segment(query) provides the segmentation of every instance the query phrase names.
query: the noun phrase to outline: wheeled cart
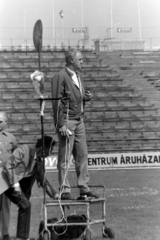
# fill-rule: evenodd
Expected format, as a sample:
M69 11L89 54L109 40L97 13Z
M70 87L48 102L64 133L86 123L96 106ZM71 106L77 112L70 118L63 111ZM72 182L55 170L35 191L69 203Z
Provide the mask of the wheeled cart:
M57 233L56 232L56 227L63 227L63 228L65 232L65 228L79 226L84 226L84 231L82 235L75 239L90 240L92 239L92 234L91 225L102 223L102 237L104 237L112 239L114 238L114 233L112 229L107 227L106 224L106 205L105 188L104 186L96 185L98 186L93 185L95 186L89 186L97 189L99 193L100 191L102 196L96 199L97 198L86 198L83 200L56 200L46 199L44 203L43 204L43 211L44 216L43 229L41 228L40 232L39 232L41 240L46 240L50 239L54 240L63 239L67 240L65 236L65 239L61 234ZM58 208L60 205L63 210L64 210L64 216L65 214L65 209L69 209L72 205L73 210L75 208L84 208L85 213L86 217L86 221L84 222L78 221L80 222L68 222L66 217L65 221L48 221L48 212L51 206L52 207ZM94 206L97 206L101 206L101 217L95 219L91 219L91 207L93 212L94 210ZM74 239L72 238L67 238L70 239Z

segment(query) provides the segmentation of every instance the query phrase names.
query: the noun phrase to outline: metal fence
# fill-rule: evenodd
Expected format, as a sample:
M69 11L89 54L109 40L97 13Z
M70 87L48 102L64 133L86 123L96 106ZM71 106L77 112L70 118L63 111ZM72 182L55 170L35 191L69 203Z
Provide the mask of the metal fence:
M87 30L87 34L82 32L74 32L72 28L55 28L57 29L49 28L44 28L43 31L43 46L44 48L51 47L61 48L70 47L75 47L79 46L80 47L84 47L88 48L89 46L88 32ZM14 48L18 48L25 49L27 46L27 49L32 49L34 48L33 43L33 28L0 28L0 45L1 49Z
M132 49L153 50L159 50L160 48L160 28L122 28L118 27L120 28L99 28L99 46L100 50L110 50L110 49L114 50L118 49L125 50Z
M99 51L118 50L140 49L145 50L156 50L160 49L160 28L108 28L99 28L99 33L96 39L93 39L89 32L89 28L85 33L83 32L73 31L73 28L43 28L43 48L64 48L73 47L94 48ZM0 28L0 49L4 49L17 48L31 50L34 48L33 43L33 28Z

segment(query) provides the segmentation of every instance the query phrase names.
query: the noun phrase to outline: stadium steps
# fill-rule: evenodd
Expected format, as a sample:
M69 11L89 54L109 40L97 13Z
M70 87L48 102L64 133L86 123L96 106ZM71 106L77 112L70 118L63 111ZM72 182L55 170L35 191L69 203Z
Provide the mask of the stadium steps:
M114 150L114 151L118 152L118 150L125 151L141 151L146 150L144 151L153 150L151 149L155 150L160 147L159 139L143 140L144 139L136 140L109 140L105 139L103 140L99 139L95 141L92 141L88 140L88 147L97 149L97 151L102 151L102 153L103 153Z
M33 57L34 58L38 56L37 51L31 50L33 51L21 51L15 50L11 51L7 50L9 51L1 51L0 54L0 58L11 58L13 59L20 58L22 59L29 58ZM64 52L62 51L56 51L54 48L54 51L44 51L40 54L42 55L48 59L50 58L54 58L54 59L58 58L62 58L64 61ZM91 51L82 50L83 55L84 53L84 58L88 59L88 61L97 60L97 56Z
M120 67L129 64L132 59L122 59L119 53L107 53L104 59L91 52L85 52L83 75L87 87L93 94L93 98L91 102L86 103L86 108L85 121L88 147L89 152L98 152L135 151L138 149L155 149L159 143L159 127L158 122L160 119L160 114L158 108L148 97L153 86L148 86L144 95L144 85L139 85L139 81L144 77L139 73L145 70L141 64L142 68L136 67L126 70L124 75ZM33 145L38 137L41 135L40 106L38 96L33 87L30 78L30 74L38 68L38 57L36 52L0 52L0 95L2 99L0 108L8 112L9 118L8 130L15 134L19 142ZM64 54L61 52L51 52L47 51L42 53L41 64L42 70L45 74L45 92L46 96L50 96L51 79L64 65ZM53 121L51 101L47 101L45 106L44 125L45 132L50 135L55 133ZM137 66L138 62L135 58L133 65ZM58 148L58 143L55 148L55 152ZM135 82L135 76L138 80ZM56 142L58 140L55 134Z
M134 86L138 86L138 91L148 98L147 99L151 101L157 105L156 101L159 99L159 88L158 86L154 87L148 79L150 77L157 76L159 71L159 61L160 63L159 56L160 56L159 52L135 52L127 51L120 54L119 64L119 74L124 78L124 82L128 83L127 84L132 82L133 87ZM130 68L128 69L121 69L122 63L128 67Z
M115 125L115 126L120 123L124 123L133 124L134 126L135 123L139 125L144 122L144 123L151 122L155 125L155 124L159 123L160 119L160 116L155 115L157 116L150 115L146 116L143 111L138 113L141 113L141 116L133 115L133 113L127 112L120 112L120 114L116 114L116 112L106 112L102 111L104 112L97 112L96 114L93 112L86 112L85 116L85 120L87 120L86 124L86 128L89 129L105 129L104 123L108 127L110 122L111 123ZM33 121L33 119L36 123L40 121L40 117L39 112L35 113L34 111L34 113L28 112L30 113L26 113L22 112L24 113L14 113L8 114L9 116L9 122L13 124L16 120L16 123L21 123L25 124ZM44 121L52 123L53 121L53 117L52 112L48 111L44 116Z

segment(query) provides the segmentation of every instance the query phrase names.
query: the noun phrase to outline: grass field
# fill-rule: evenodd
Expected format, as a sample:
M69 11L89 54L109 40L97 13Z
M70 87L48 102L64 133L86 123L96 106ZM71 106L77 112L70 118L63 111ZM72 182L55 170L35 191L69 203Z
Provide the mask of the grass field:
M160 240L160 169L146 169L144 170L126 170L96 171L90 171L90 184L101 184L106 186L106 224L114 230L116 240ZM31 201L32 203L32 212L31 227L30 238L38 238L38 231L40 220L43 219L41 213L43 198L43 191L37 188L35 183L33 190ZM17 210L16 206L12 205L12 213L10 231L11 236L15 237L16 233L16 228ZM102 239L102 224L96 224L91 227L93 235L93 239ZM57 173L47 173L47 177L58 189L57 180ZM71 184L75 185L76 181L75 172L69 172ZM99 212L98 206L92 209L92 214L94 218ZM59 214L57 209L55 209L52 214L55 216ZM70 211L74 211L74 207L72 206ZM84 213L84 209L80 209Z

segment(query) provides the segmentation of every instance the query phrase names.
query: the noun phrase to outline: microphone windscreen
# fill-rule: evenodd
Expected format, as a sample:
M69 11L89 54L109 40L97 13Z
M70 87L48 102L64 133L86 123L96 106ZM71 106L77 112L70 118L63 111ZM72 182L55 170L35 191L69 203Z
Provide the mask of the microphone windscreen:
M43 96L45 88L44 90L44 75L43 73L39 71L36 71L30 75L32 82L33 85L37 93L41 96Z

